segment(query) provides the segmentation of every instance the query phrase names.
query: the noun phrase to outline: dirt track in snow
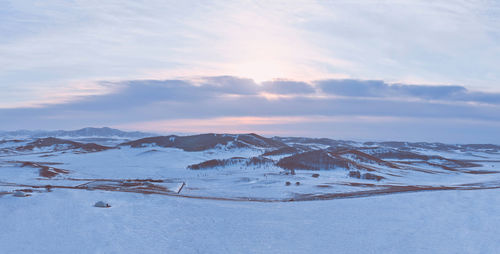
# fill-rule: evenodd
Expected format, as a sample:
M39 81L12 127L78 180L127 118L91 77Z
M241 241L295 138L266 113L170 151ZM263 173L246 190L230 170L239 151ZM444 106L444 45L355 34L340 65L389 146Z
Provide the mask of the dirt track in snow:
M318 194L314 193L308 194L298 194L291 198L276 199L268 198L232 197L225 197L179 194L160 184L171 181L167 179L75 179L68 178L60 180L78 181L86 183L75 185L34 185L0 182L0 186L5 186L21 188L14 191L33 192L50 192L54 189L70 189L91 191L96 190L145 194L151 194L185 198L197 199L248 202L291 202L321 200L329 200L351 198L356 198L412 192L429 191L463 190L500 189L500 182L494 182L476 183L451 186L404 185L370 184L348 183L331 183L335 184L369 188L371 189L366 190L335 193L324 193ZM0 196L11 194L14 192L1 192Z

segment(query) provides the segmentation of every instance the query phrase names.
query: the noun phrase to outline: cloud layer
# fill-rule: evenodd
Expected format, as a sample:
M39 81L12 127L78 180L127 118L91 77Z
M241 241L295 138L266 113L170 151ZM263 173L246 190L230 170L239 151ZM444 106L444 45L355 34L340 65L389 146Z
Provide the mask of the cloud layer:
M388 84L379 80L365 80L344 79L340 80L325 80L316 82L322 91L326 93L335 95L353 97L384 98L400 98L411 99L432 100L444 102L464 102L483 103L496 105L500 104L500 93L472 92L462 86L440 86L397 84Z
M39 128L51 129L74 128L85 126L112 126L133 129L164 132L259 132L271 135L299 135L357 139L387 139L482 143L500 143L500 94L470 91L462 86L439 86L391 84L381 81L344 79L307 82L280 80L257 83L250 79L227 76L216 76L184 80L139 80L116 82L100 82L112 92L106 94L83 96L69 102L45 105L37 108L0 109L0 120L4 129Z

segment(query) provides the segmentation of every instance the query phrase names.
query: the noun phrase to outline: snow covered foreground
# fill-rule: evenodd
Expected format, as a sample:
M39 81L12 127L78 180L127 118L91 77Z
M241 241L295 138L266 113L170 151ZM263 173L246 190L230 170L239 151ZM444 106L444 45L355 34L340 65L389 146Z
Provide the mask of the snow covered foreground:
M283 203L268 203L204 200L130 193L98 191L85 191L57 189L49 194L33 193L32 197L20 198L9 195L1 198L0 213L0 253L497 253L500 248L500 190L438 191L387 195L348 199ZM98 200L106 200L112 204L111 208L96 208L92 205Z

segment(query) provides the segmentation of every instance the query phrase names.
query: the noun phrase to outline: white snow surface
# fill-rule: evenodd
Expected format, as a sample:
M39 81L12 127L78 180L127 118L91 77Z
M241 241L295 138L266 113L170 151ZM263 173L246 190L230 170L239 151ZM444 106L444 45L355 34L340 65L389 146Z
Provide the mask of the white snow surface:
M346 193L367 190L377 190L385 185L400 186L456 186L476 183L497 188L500 182L500 174L493 172L500 168L500 153L473 152L469 153L426 150L420 154L441 155L450 158L474 160L480 166L453 171L422 161L405 160L391 161L401 168L392 168L376 163L357 160L355 156L344 156L374 168L374 172L386 178L379 182L371 180L351 178L345 169L313 171L299 170L293 175L273 164L251 165L237 164L207 169L191 170L187 166L213 159L248 158L261 155L266 149L248 148L240 149L224 147L198 152L187 152L180 149L153 146L142 148L122 147L94 153L83 153L79 151L56 151L54 147L32 151L18 151L14 148L22 143L8 142L0 146L0 178L0 253L442 253L497 253L500 248L500 189L428 191L316 201L282 202L301 195ZM146 186L164 187L169 191L153 194L144 194L132 192ZM39 175L44 164L52 170L63 169L69 171L50 178ZM111 208L97 208L93 205L99 201L109 203ZM432 163L447 163L441 159L431 159ZM463 172L467 170L481 170L481 174ZM170 195L178 190L183 186L180 196ZM85 185L86 189L65 189ZM267 156L276 161L283 156ZM248 199L259 199L267 202L255 202ZM98 189L104 185L112 190ZM312 177L312 173L319 173L320 177ZM224 201L219 198L229 198L233 201ZM45 185L59 186L51 189ZM32 162L31 166L22 162Z
M0 197L0 229L0 253L7 253L497 253L500 248L500 194L498 190L458 191L442 191L392 195L350 199L286 203L263 203L202 200L139 194L97 191L57 190L49 194L36 194L32 197L18 198L11 196ZM92 207L99 199L109 203L113 207L105 209Z

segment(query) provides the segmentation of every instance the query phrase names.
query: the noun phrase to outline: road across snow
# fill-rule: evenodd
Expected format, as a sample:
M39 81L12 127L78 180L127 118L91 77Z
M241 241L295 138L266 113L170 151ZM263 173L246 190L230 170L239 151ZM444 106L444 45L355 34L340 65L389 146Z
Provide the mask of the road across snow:
M500 190L450 191L439 191L399 194L361 198L285 203L263 203L204 200L118 192L69 190L58 189L48 193L35 193L30 197L21 198L7 195L0 198L0 253L497 253L500 248ZM110 203L111 208L105 209L93 207L94 203L100 200Z

